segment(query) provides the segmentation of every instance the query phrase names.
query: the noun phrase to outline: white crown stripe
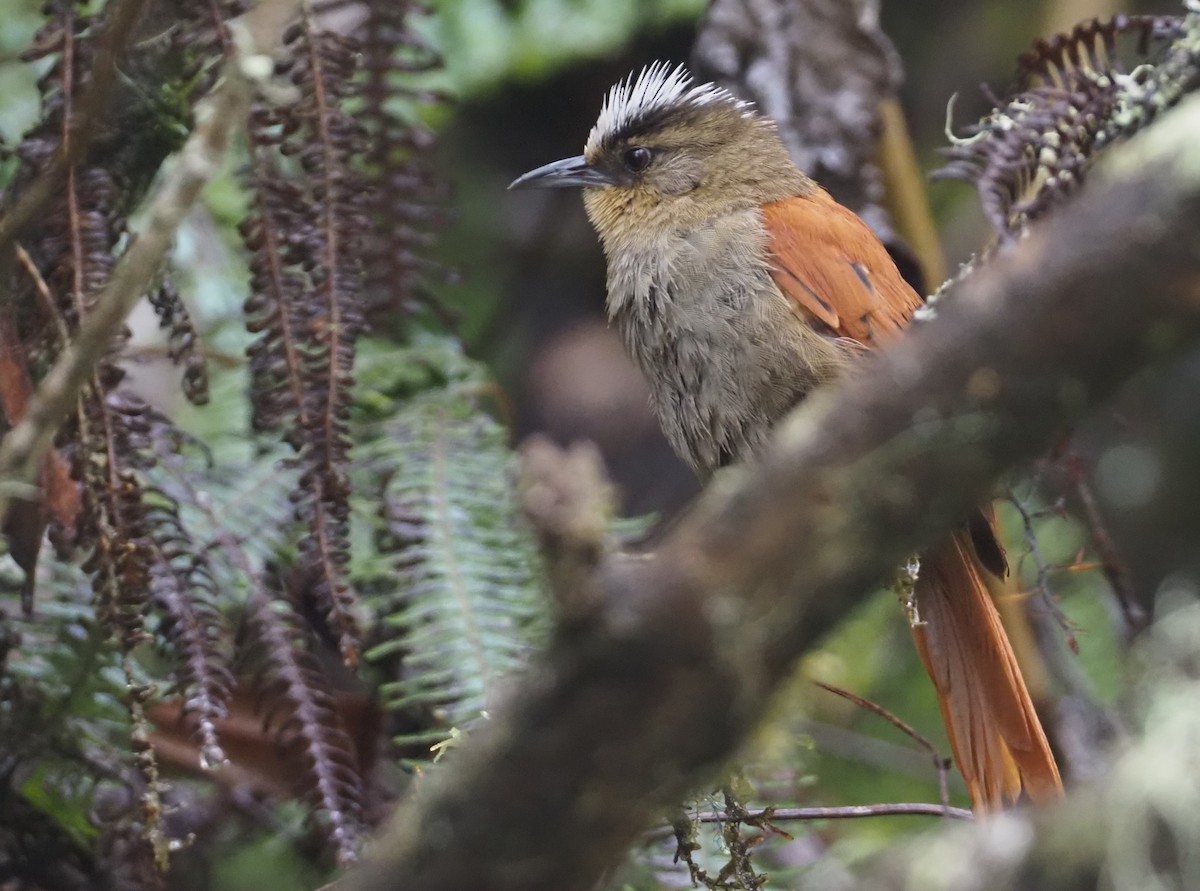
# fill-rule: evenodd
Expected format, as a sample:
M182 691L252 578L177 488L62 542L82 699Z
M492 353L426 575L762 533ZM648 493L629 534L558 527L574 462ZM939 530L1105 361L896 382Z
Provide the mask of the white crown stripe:
M754 117L753 104L738 99L727 90L710 83L692 86L692 78L684 65L680 64L672 70L668 63L659 61L645 67L634 81L633 73L611 88L605 98L598 118L589 135L584 154L590 156L597 152L606 138L622 130L638 119L670 107L702 106L720 102L728 103L747 117Z

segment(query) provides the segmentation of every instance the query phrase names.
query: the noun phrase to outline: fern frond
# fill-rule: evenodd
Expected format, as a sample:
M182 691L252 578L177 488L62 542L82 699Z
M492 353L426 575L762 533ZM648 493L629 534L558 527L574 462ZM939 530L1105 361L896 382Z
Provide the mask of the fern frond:
M7 775L15 765L62 753L73 745L89 744L108 754L114 766L123 759L119 749L127 740L127 713L121 698L122 682L118 653L103 627L96 622L94 610L89 601L89 587L78 567L55 563L49 564L45 583L52 593L40 603L36 617L5 618L11 647L0 677L0 736L4 741L3 757L13 760L0 763ZM65 727L44 720L45 714L63 716Z
M90 395L78 415L85 448L81 449L82 470L80 477L84 485L84 514L80 538L83 545L91 547L91 554L82 566L92 579L99 619L119 641L127 653L146 639L143 622L149 601L149 569L153 560L153 550L141 517L142 486L124 460L128 443L126 417L115 411L104 396Z
M15 326L31 379L40 376L90 310L111 276L119 252L128 239L126 216L171 145L149 132L172 127L122 126L159 113L158 95L139 86L127 65L122 83L133 95L117 102L119 119L98 124L89 156L69 171L64 189L52 202L41 220L25 234L29 265L19 283ZM130 651L143 636L143 617L148 606L154 539L145 523L142 486L135 473L154 460L145 452L143 406L117 389L123 374L116 362L125 337L121 335L93 373L77 406L73 422L59 434L60 449L73 457L74 475L84 491L77 529L61 530L60 540L79 543L92 552L86 565L92 574L101 618ZM39 82L43 101L43 119L18 148L19 167L11 187L18 192L73 134L77 101L86 86L95 59L114 49L104 47L104 18L83 13L71 3L60 0L31 57L58 54ZM176 355L191 353L188 380L195 385L203 379L202 361L176 335ZM170 52L146 52L139 65L179 72ZM168 294L164 301L184 339L182 302Z
M158 619L156 638L164 641L167 659L176 664L173 691L183 697L182 714L199 740L201 767L215 770L225 761L225 755L217 738L217 723L227 716L233 681L225 651L226 623L217 608L218 592L206 552L199 549L181 523L178 504L161 490L147 488L145 496L145 514L147 523L153 530L154 561L150 570L150 605Z
M194 405L206 404L209 400L207 363L190 313L169 275L164 276L158 287L149 294L150 303L159 318L160 325L167 335L167 354L174 364L183 368L182 387L185 397Z
M296 795L308 806L308 820L342 863L354 859L361 834L362 781L353 744L336 710L329 680L309 649L312 636L290 603L273 594L264 583L264 568L287 549L292 509L289 496L297 486L297 468L280 459L279 452L265 452L244 465L220 464L197 469L182 455L164 456L151 478L175 500L210 562L211 577L221 589L247 592L243 638L238 647L242 658L249 657L256 680L256 707L274 734L288 763L300 766L294 779Z
M1005 242L1017 237L1029 223L1078 189L1099 150L1146 124L1147 85L1158 82L1162 88L1150 90L1159 103L1176 101L1181 94L1176 83L1169 92L1175 97L1167 101L1166 83L1155 74L1180 55L1187 29L1178 17L1121 15L1105 22L1093 20L1048 40L1042 40L1019 60L1018 92L971 129L965 138L952 138L952 146L944 151L951 161L934 176L959 178L974 182L989 221ZM1128 74L1118 52L1118 36L1132 37L1135 55L1144 62Z
M174 429L138 398L116 388L100 399L88 398L79 419L84 451L85 525L81 539L93 547L84 568L92 577L98 618L119 643L125 680L124 700L129 712L131 752L144 781L139 793L143 803L139 825L159 871L167 870L169 844L164 823L163 790L145 707L156 691L153 685L138 679L132 651L143 641L154 639L179 666L175 680L185 696L184 712L201 739L202 763L214 767L225 761L214 726L225 713L230 696L230 680L218 648L223 626L219 614L209 605L214 589L206 558L181 523L174 500L146 483L141 474L156 463L156 451L164 438L174 438ZM99 372L93 382L93 393L101 387Z
M38 877L40 887L52 887L72 891L84 891L104 885L87 843L89 839L76 837L53 816L21 793L6 790L6 794L0 796L0 848L5 852L5 871L9 884L16 888L38 887L23 883L19 877Z
M6 778L0 801L0 839L5 851L5 876L43 879L61 875L63 888L107 887L106 866L93 858L91 850L98 831L93 819L97 782L108 779L110 792L137 801L132 792L139 785L129 748L130 728L121 655L95 617L88 585L78 567L49 561L41 574L42 596L36 616L4 619L10 645L0 673L0 770ZM147 846L139 842L127 851L130 859ZM91 879L80 886L70 880L82 873ZM57 864L70 865L59 873Z
M396 738L400 744L446 740L452 729L468 728L495 702L509 677L527 663L531 651L545 636L547 612L537 543L520 516L514 490L514 459L504 428L479 410L475 399L479 386L459 384L417 396L378 429L362 460L379 491L373 500L380 505L375 546L392 560L393 575L376 586L382 591L375 602L384 639L366 654L377 662L396 656L394 677L381 689L389 710L417 712L422 730Z
M343 91L354 76L356 47L341 35L317 29L312 18L306 15L305 28L295 30L304 46L291 79L311 101L310 120L314 131L290 147L285 136L284 152L295 148L305 175L314 181L312 194L318 240L303 266L313 288L312 323L320 326L319 338L304 355L308 425L305 450L301 454L301 489L312 494L297 501L298 516L311 530L301 544L300 569L314 575L312 591L339 635L343 658L351 667L357 663L357 625L352 612L357 600L345 579L344 566L349 558L349 485L347 474L350 445L348 430L355 343L364 326L361 299L361 265L353 242L363 229L357 178L352 171L352 159L363 150L363 129L342 106Z
M128 808L121 828L87 840L93 851L116 844L109 880L117 885L119 867L153 862L131 855L150 846L161 869L167 846L159 781L145 711L160 686L146 672L163 668L140 644L151 641L170 670L170 692L178 694L208 764L224 759L216 729L230 698L225 610L249 591L251 628L270 661L263 684L283 701L271 721L282 744L303 754L306 766L299 781L315 822L344 862L355 853L362 792L353 750L331 704L327 680L308 650L314 604L326 613L349 663L355 656L354 595L348 585L351 387L356 342L365 325L364 233L368 232L367 184L412 189L405 201L407 254L393 258L411 279L421 267L427 215L416 195L429 183L409 163L428 146L428 131L378 128L379 139L396 140L400 153L366 161L374 148L361 122L359 59L380 57L380 46L362 55L354 39L319 27L309 14L288 34L278 71L293 81L299 101L259 107L249 136L255 215L245 228L256 265L250 316L261 332L251 356L257 426L284 434L296 451L289 467L271 469L285 484L264 493L255 474L279 459L265 452L209 472L189 468L176 480L165 457L178 451L179 433L122 386L121 336L96 368L54 446L65 479L80 487L81 502L59 539L85 552L90 587L75 604L86 619L58 623L42 567L34 644L56 629L81 639L103 683L75 670L87 660L32 657L0 639L0 685L0 767L41 765L45 725L77 734L77 746L112 751ZM5 280L4 357L29 392L85 320L132 235L127 220L164 157L188 127L193 99L212 84L231 39L224 26L239 0L167 1L167 7L141 19L131 52L122 54L111 114L92 129L89 146L39 219L20 234L28 259ZM104 56L104 15L128 3L93 4L49 0L41 38L43 117L8 160L5 202L21 193L70 135L96 59ZM205 399L205 369L194 326L165 269L160 287L148 295L168 336L170 357L184 366L184 393L195 402ZM260 581L267 565L280 566L281 585L311 604L274 601ZM84 756L56 738L68 775L82 782L95 774ZM88 723L90 697L103 698L113 726ZM2 405L1 424L18 419L19 412ZM380 5L380 17L399 27L393 12ZM213 493L228 516L212 514ZM381 91L402 89L389 77ZM388 220L371 217L381 232Z
M1081 77L1102 79L1109 75L1125 73L1118 49L1118 37L1129 36L1134 42L1133 53L1140 58L1148 58L1153 44L1178 38L1181 32L1182 19L1177 16L1119 15L1107 20L1093 19L1077 24L1071 31L1036 40L1032 48L1018 58L1017 85L1020 90L1032 86L1034 82L1053 83L1069 88Z
M361 49L361 99L363 107L358 116L367 134L370 149L362 161L363 175L371 187L364 208L369 226L361 251L365 275L366 312L376 326L392 325L429 305L440 315L447 316L426 287L429 276L444 278L446 273L427 257L433 242L432 229L443 221L444 189L429 162L436 142L432 130L420 121L422 106L444 104L448 99L439 93L411 87L414 76L442 67L442 59L414 28L411 20L426 11L412 0L370 0L363 5L368 12L358 32Z
M328 682L309 652L298 616L284 600L272 596L261 586L256 589L248 605L249 630L254 644L260 647L266 661L259 680L259 698L276 704L265 714L265 722L276 729L282 746L300 753L308 767L307 775L298 779L299 790L310 809L310 818L343 865L355 861L362 834L361 821L362 783L353 746L336 711Z
M256 453L250 461L238 461L222 453L223 461L204 454L174 450L169 455L160 451L158 463L147 478L178 505L179 513L196 542L196 550L208 556L208 567L227 603L232 592L252 592L257 568L268 564L286 550L292 508L288 497L297 485L297 470L286 463L282 447Z
M252 177L258 206L242 228L251 257L252 293L247 303L248 325L260 338L250 347L254 424L261 431L280 431L298 453L295 460L303 475L295 500L295 516L307 533L302 540L297 570L304 594L316 602L338 635L344 662L357 664L358 631L353 612L357 599L346 580L344 567L349 558L348 418L355 343L364 326L361 289L361 261L355 245L365 226L360 204L364 188L354 163L367 147L362 127L344 107L355 74L356 46L350 38L319 28L308 13L285 34L286 72L299 91L298 103L256 107L249 130Z

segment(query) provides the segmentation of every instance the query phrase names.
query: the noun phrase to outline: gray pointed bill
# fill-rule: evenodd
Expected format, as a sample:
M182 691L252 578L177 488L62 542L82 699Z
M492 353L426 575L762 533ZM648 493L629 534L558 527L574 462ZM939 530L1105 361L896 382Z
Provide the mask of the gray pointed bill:
M526 173L519 177L510 184L509 189L541 188L592 187L613 185L611 178L601 171L589 166L584 156L577 156L550 163Z

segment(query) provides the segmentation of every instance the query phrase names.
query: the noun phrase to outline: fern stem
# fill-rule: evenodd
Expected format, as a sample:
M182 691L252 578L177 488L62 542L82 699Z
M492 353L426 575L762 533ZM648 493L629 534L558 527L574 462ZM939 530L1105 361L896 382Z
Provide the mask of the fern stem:
M447 587L452 593L462 619L462 625L479 669L479 675L485 688L490 688L495 679L492 667L487 659L482 637L466 587L456 540L450 521L454 509L447 498L450 485L450 468L446 448L446 414L439 410L435 424L436 435L432 452L435 483L433 493L437 508L434 512L437 534L443 545L443 550L449 569L449 583Z

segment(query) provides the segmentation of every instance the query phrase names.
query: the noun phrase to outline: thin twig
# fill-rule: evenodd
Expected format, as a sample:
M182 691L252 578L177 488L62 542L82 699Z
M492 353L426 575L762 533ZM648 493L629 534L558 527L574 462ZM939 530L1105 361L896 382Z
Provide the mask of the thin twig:
M1058 604L1050 584L1049 577L1055 568L1046 558L1040 546L1034 527L1035 514L1029 510L1011 489L1006 498L1015 508L1022 518L1023 536L1027 549L1027 555L1034 559L1037 570L1035 587L1040 601L1055 619L1065 636L1068 646L1077 656L1079 652L1079 645L1069 620Z
M745 822L790 820L805 821L832 819L854 819L872 817L907 815L948 817L957 819L970 820L974 818L971 810L934 803L877 803L879 804L818 807L770 808L757 812L748 812L745 816ZM702 823L717 823L730 819L724 811L689 814L691 820Z
M871 712L886 720L913 740L931 755L938 778L940 807L948 814L953 809L949 803L948 774L952 761L943 755L931 741L893 713L880 705L839 687L819 681L815 681L816 685L855 704L859 707Z
M63 318L54 300L47 283L32 258L20 243L15 243L15 250L17 259L34 284L36 293L43 304L43 309L55 321L59 344L66 344L69 340L69 331Z
M208 181L217 173L234 129L244 121L250 94L249 83L237 67L230 65L223 83L195 113L198 123L149 206L146 225L119 262L94 308L82 321L76 338L63 350L52 369L41 382L24 417L0 443L0 480L32 481L41 457L75 401L78 393L132 309L158 273L178 227ZM0 518L6 513L8 494L0 490Z
M1137 599L1129 573L1108 530L1095 495L1079 461L1070 458L1068 462L1068 474L1074 485L1086 518L1096 552L1100 560L1102 571L1112 587L1127 626L1126 633L1134 633L1146 627L1148 616Z
M931 816L970 821L974 820L974 814L968 809L933 803L915 802L900 802L861 805L794 807L768 807L756 812L746 811L738 817L740 821L758 828L771 828L769 824L778 821L795 821L804 822L896 816ZM722 823L731 820L729 813L724 810L686 813L686 820L695 823ZM654 843L678 834L678 826L664 826L654 829L643 838L646 843Z

